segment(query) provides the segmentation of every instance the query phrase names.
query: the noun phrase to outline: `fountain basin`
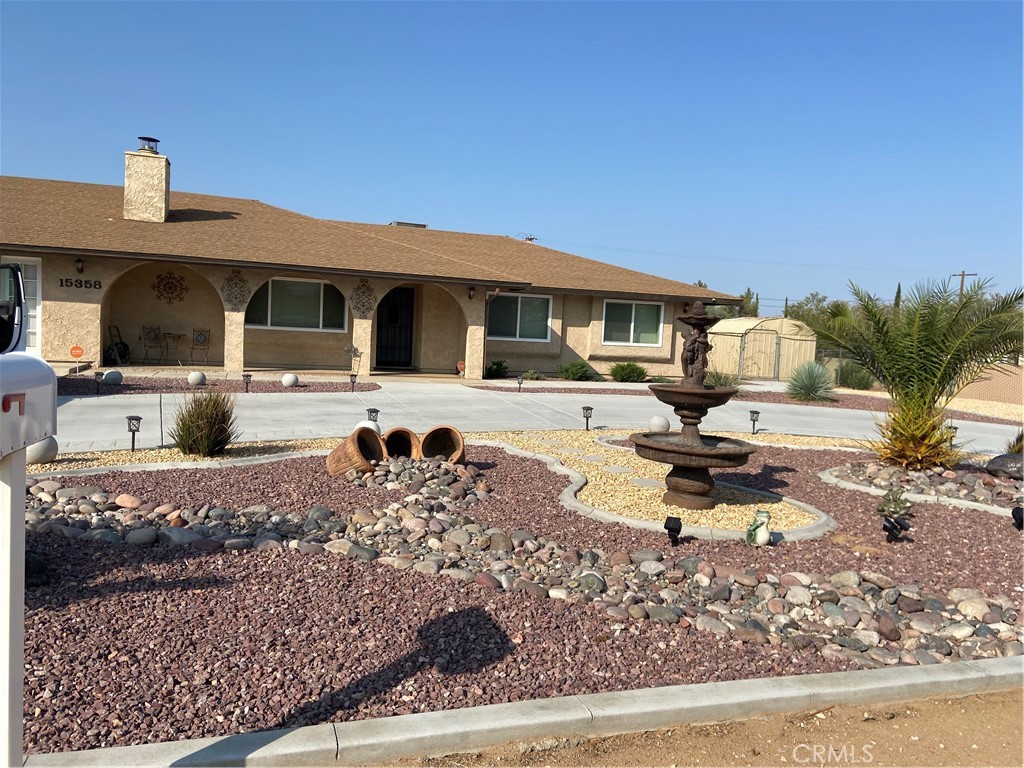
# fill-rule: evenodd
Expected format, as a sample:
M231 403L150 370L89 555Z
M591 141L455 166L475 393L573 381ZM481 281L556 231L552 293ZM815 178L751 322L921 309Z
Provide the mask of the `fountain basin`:
M738 439L709 436L700 436L700 445L689 445L682 437L680 433L649 433L634 433L630 438L634 444L636 453L643 458L669 465L711 468L730 468L744 465L756 450L754 445Z
M650 384L649 388L658 400L675 408L688 408L709 409L723 405L731 399L739 390L733 387L714 387L702 385L684 384Z
M634 433L630 438L638 455L649 460L671 465L672 469L665 478L667 490L662 499L663 503L688 509L707 509L714 506L714 500L709 496L715 485L709 468L734 468L746 464L750 455L756 451L756 447L741 440L711 436L707 437L697 435L698 444L691 443L688 435L680 433Z

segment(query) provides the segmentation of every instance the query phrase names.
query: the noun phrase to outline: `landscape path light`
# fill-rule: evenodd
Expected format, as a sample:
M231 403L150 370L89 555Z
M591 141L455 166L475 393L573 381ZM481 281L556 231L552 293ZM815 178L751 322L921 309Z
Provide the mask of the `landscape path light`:
M378 420L379 409L370 407L366 411L368 420L372 422L377 422Z
M672 546L677 546L679 542L678 538L682 528L681 520L679 517L669 516L665 519L664 527L668 534Z
M751 435L756 434L757 429L756 424L759 418L760 412L756 410L750 410L749 415L752 426L752 430Z
M104 377L104 373L98 370L94 372L96 384L96 394L99 395L100 393L100 388Z
M590 430L589 423L593 413L593 407L587 406L582 407L583 414L585 421L586 430L589 431Z
M521 392L524 381L524 377L521 373L517 378L518 390L520 392Z
M132 415L126 417L128 430L131 435L131 451L134 452L136 447L136 435L140 430L142 418L141 416L130 416Z
M242 373L242 379L244 383L245 389L245 393L249 393L250 383L252 379L252 373Z
M357 373L353 372L349 374L349 378L351 387L351 393L352 391L354 394L357 377Z

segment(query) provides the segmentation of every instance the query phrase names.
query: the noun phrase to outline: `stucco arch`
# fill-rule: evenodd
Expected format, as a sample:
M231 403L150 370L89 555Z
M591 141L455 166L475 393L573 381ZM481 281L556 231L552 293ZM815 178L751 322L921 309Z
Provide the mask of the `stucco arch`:
M101 310L101 329L105 348L111 341L110 327L118 328L122 339L130 347L130 363L137 364L144 360L143 325L159 325L163 333L171 334L165 362L169 364L188 364L194 328L210 329L209 365L222 365L224 358L224 305L219 293L204 275L185 265L173 262L149 262L125 269L108 286L103 295ZM150 352L149 361L154 362L154 353Z
M458 289L444 284L405 282L392 284L381 294L374 312L372 343L374 368L378 366L379 340L384 332L380 310L393 290L397 288L411 289L414 297L412 311L411 367L422 372L433 373L456 373L458 362L465 360L468 322L466 313L459 298Z
M323 275L284 271L277 273L262 273L252 281L252 291L242 311L243 316L261 288L273 279L299 280L325 283L336 287L345 299L346 330L306 329L287 329L244 325L244 368L255 368L348 370L351 364L351 355L346 351L352 343L354 317L350 295L352 287L349 281L332 279Z

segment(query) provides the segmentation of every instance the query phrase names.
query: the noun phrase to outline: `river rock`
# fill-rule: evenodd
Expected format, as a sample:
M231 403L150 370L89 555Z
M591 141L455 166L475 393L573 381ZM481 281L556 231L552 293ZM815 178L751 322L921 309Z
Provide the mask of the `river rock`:
M1024 480L1024 466L1022 466L1022 454L1018 453L1007 453L995 457L988 461L986 465L986 472L997 477L1003 477L1018 481Z

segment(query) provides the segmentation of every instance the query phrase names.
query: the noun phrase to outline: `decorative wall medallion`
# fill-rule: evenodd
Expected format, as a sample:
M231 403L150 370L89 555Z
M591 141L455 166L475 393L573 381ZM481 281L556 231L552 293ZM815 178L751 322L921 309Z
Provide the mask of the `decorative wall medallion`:
M251 295L250 285L239 269L233 269L230 275L222 281L221 294L230 311L240 311L245 309Z
M170 305L176 302L183 302L186 294L189 289L183 276L174 274L170 271L165 274L158 274L152 286L158 300L166 301Z
M357 317L364 319L369 317L376 305L376 296L372 287L366 279L360 279L353 291L351 297L352 308Z

